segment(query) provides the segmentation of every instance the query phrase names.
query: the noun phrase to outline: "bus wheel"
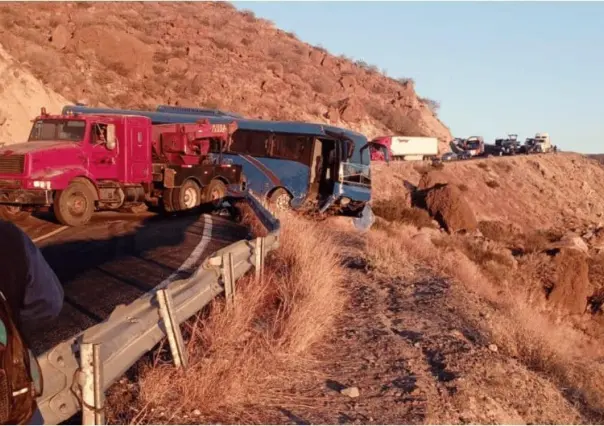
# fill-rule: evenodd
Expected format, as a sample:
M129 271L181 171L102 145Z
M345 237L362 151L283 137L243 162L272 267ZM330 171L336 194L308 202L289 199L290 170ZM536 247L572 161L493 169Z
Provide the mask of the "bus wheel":
M204 189L204 197L203 195L204 202L216 209L221 207L222 201L227 195L227 186L221 181L216 179L211 181Z
M273 192L270 196L269 201L274 207L278 211L284 211L289 210L292 197L290 195L284 188L279 188Z
M20 206L4 205L0 205L0 219L2 219L15 222L24 220L30 216L30 212L22 210Z
M186 180L182 186L173 190L173 205L176 211L180 211L189 210L199 206L201 203L201 190L198 184L192 180Z
M64 190L57 191L54 198L53 209L55 216L61 224L71 226L82 226L89 222L95 209L94 202L94 195L89 186L81 182L73 182Z

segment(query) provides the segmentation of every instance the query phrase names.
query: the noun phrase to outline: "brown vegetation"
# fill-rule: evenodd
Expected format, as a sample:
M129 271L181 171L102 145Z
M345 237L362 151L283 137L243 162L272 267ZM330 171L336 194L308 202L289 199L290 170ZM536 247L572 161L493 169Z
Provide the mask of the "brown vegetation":
M374 213L386 220L409 224L413 225L419 228L424 227L434 227L430 216L427 211L416 207L408 207L408 200L402 197L398 197L389 201L378 201L374 204L373 209Z
M118 386L110 398L115 422L170 423L192 422L263 423L248 411L247 405L252 403L257 407L287 407L295 401L278 390L298 375L312 370L313 346L329 333L346 300L342 290L340 258L328 235L309 222L287 216L282 232L281 246L268 260L265 274L261 282L255 282L253 277L238 281L234 304L230 305L221 300L213 302L210 309L186 325L187 347L189 366L186 374L159 360L140 367L136 392L123 402L123 392Z

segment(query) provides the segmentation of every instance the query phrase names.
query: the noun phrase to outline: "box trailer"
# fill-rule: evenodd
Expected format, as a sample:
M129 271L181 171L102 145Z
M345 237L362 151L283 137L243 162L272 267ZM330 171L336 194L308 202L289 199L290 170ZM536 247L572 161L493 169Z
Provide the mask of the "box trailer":
M418 137L396 136L384 136L373 139L372 143L385 146L389 150L390 156L393 160L421 161L438 155L438 139L431 137ZM380 160L378 152L372 159L375 160Z

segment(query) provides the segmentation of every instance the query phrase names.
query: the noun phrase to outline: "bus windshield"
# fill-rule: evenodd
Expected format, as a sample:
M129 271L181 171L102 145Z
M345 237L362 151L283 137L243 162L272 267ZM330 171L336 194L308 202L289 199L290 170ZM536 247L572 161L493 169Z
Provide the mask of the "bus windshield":
M86 126L86 122L82 120L53 119L51 120L38 120L33 124L28 141L65 141L80 142L84 139Z

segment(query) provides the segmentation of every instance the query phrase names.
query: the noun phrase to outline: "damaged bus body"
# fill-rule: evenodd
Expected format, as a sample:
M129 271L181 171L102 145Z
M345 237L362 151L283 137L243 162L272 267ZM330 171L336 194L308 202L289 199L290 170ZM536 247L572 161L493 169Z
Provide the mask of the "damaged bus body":
M161 106L155 111L124 110L95 108L77 105L64 107L63 113L70 111L81 114L115 114L136 115L149 117L153 124L192 123L204 118L213 123L237 122L237 130L233 135L233 142L223 155L223 159L242 166L249 190L266 199L277 209L306 209L323 213L327 212L356 217L355 224L366 229L373 221L373 215L369 206L371 198L370 148L374 146L361 134L333 126L299 122L283 122L247 119L237 115L215 110Z

